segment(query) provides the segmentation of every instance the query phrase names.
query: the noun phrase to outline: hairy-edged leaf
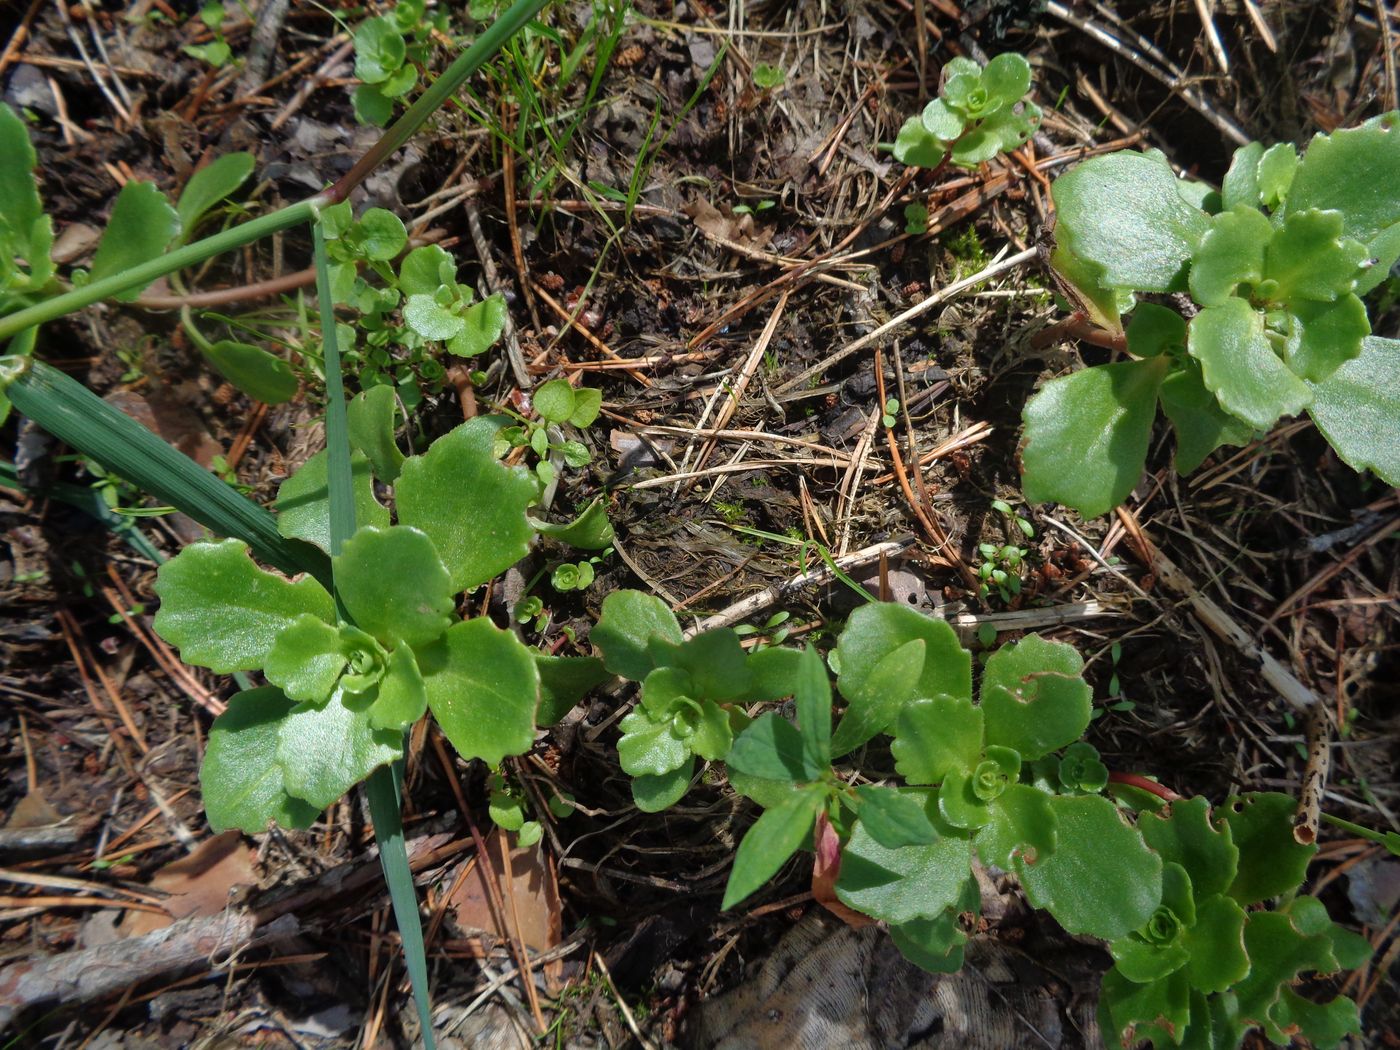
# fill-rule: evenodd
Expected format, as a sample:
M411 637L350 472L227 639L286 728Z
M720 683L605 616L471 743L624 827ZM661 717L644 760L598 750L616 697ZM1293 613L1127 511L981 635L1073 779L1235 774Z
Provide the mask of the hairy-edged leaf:
M1141 815L1138 826L1147 844L1162 856L1164 861L1181 865L1190 876L1196 896L1202 898L1224 893L1235 879L1239 861L1239 849L1234 845L1229 823L1222 823L1217 827L1210 823L1210 804L1204 797L1174 801L1168 810L1162 813Z
M567 380L556 379L545 383L535 390L532 397L535 409L543 419L556 423L565 422L573 412L575 404L574 390Z
M1285 359L1290 369L1298 376L1311 382L1322 382L1346 362L1360 355L1364 338L1370 334L1370 325L1365 306L1356 295L1348 293L1333 302L1300 301L1292 305L1289 316L1287 340L1284 347Z
M1144 984L1131 981L1116 966L1104 975L1100 995L1100 1020L1106 1046L1133 1046L1140 1039L1157 1032L1159 1027L1173 1034L1168 1038L1175 1040L1178 1034L1184 1032L1191 1018L1191 991L1183 973L1178 970L1159 980ZM1224 1050L1210 1044L1192 1044L1204 1050ZM1231 1050L1237 1043L1229 1043Z
M789 648L771 647L748 653L748 668L750 675L750 692L741 699L755 701L780 700L795 694L802 656L801 651Z
M1367 256L1366 247L1358 241L1343 235L1343 217L1339 212L1312 210L1301 211L1290 209L1281 227L1274 232L1265 252L1265 272L1272 285L1271 300L1293 304L1298 300L1329 302L1353 290Z
M905 846L928 845L940 840L939 834L924 812L924 796L920 793L904 792L893 788L870 785L856 787L856 811L862 825L879 845L889 849L898 849Z
M186 183L177 200L176 210L180 223L182 240L188 239L203 216L212 208L231 194L248 179L256 166L252 153L236 152L223 155L194 173Z
M814 819L824 800L824 790L818 787L794 792L776 806L765 811L745 835L738 848L722 902L722 909L727 910L744 900L771 878L800 846L811 830Z
M925 812L941 835L935 843L891 849L879 844L862 822L857 825L844 849L836 888L837 898L850 907L879 920L897 924L940 916L946 909L959 906L971 875L972 850L969 837L936 817L935 803L925 805Z
M531 519L531 525L537 531L561 542L580 549L591 550L603 549L612 544L614 537L613 527L607 518L604 503L600 498L591 503L572 522L557 524Z
M676 803L687 791L694 774L694 758L667 773L658 775L646 774L634 777L631 782L631 789L634 801L638 809L646 813L661 812Z
M469 357L478 355L489 349L500 337L507 321L508 313L504 297L498 295L492 295L468 308L461 317L463 327L447 341L447 349L456 356Z
M1243 979L1250 969L1250 963L1245 951L1243 933L1247 917L1242 907L1232 898L1218 894L1198 900L1196 923L1185 932L1182 944L1190 956L1186 971L1187 978L1192 987L1207 994L1223 992Z
M532 531L525 509L537 494L536 484L525 467L505 467L492 452L498 423L489 417L476 417L436 440L424 455L406 458L394 488L400 523L425 531L449 572L454 593L474 589L527 555Z
M429 707L450 742L464 759L480 758L494 767L506 756L523 754L533 742L535 713L540 694L539 675L531 651L507 631L503 631L483 617L452 625L441 638L416 653L426 687Z
M1400 171L1400 139L1397 114L1391 113L1362 126L1313 137L1298 167L1287 196L1287 214L1310 209L1335 210L1343 215L1345 235L1367 243L1382 230L1400 220L1400 180L1394 176Z
M827 770L807 753L800 730L774 712L768 712L758 718L736 738L725 760L728 767L753 777L802 783L816 780Z
M657 717L641 709L635 709L620 722L621 737L617 745L620 767L633 777L643 775L662 776L682 766L692 756L692 749L673 732L673 719L668 715Z
M402 733L397 730L375 729L370 723L369 708L374 698L373 692L354 694L338 688L326 703L320 704L299 703L283 720L278 735L277 759L283 768L287 791L323 810L377 768L402 756Z
M611 593L604 599L600 617L590 634L590 641L602 652L604 665L611 672L637 682L643 681L657 666L648 644L654 638L672 645L679 645L683 640L682 630L674 614L666 604L654 596L637 590L619 590Z
M599 416L602 404L602 391L593 388L581 387L574 390L575 405L574 409L567 421L573 426L581 429L590 426Z
M1304 845L1297 842L1292 833L1296 802L1290 796L1273 791L1229 798L1216 811L1216 817L1228 826L1239 857L1235 878L1228 888L1229 895L1244 905L1250 905L1296 889L1302 883L1308 864L1318 848L1315 844Z
M1050 795L1029 785L1012 783L988 805L989 821L979 831L975 839L976 850L984 863L1011 871L1018 856L1033 864L1053 852L1057 843L1057 823Z
M1343 461L1358 471L1371 469L1389 485L1400 485L1400 341L1372 336L1363 340L1360 356L1342 365L1325 380L1312 385L1313 401L1308 411L1319 429Z
M40 261L30 256L34 247L33 236L37 226L46 220L33 171L37 164L37 159L24 122L7 104L0 102L0 155L6 159L0 166L0 229L6 234L0 241L0 250L7 245L18 254L23 255L33 271L40 267ZM0 263L0 272L11 262L4 258ZM42 264L48 266L46 250Z
M892 602L873 602L853 611L839 639L838 650L841 668L838 683L841 693L849 699L862 688L882 659L912 640L922 639L926 646L923 668L913 695L918 699L942 695L971 696L971 654L962 647L953 628L944 621L930 618L903 604Z
M936 168L946 154L946 147L936 136L927 130L920 116L916 115L907 119L901 127L893 147L893 153L896 159L907 165L928 168Z
M1084 663L1074 647L1029 635L1018 642L1001 648L989 656L981 686L981 708L985 717L985 742L1015 749L1024 761L1032 761L1078 740L1090 722L1092 690L1080 675Z
M1330 973L1339 969L1328 937L1322 934L1308 935L1299 931L1287 914L1280 912L1257 912L1251 914L1244 930L1245 949L1250 963L1250 973L1233 988L1238 999L1241 1020L1261 1026L1267 1038L1276 1043L1287 1044L1289 1037L1279 1025L1275 1011L1284 990L1302 974L1309 972Z
M285 360L258 347L230 340L222 340L202 349L205 358L228 382L253 399L268 404L281 404L291 400L299 390L299 383L289 364Z
M983 711L973 706L970 697L951 697L947 695L906 703L897 720L891 750L896 762L896 771L911 785L939 784L952 772L969 772L981 758L984 738Z
M180 231L180 218L165 196L154 184L132 180L123 186L113 207L112 213L97 249L91 269L91 279L95 281L119 274L160 256ZM134 301L144 289L134 288L115 295L115 299L124 302Z
M391 652L375 698L369 708L369 722L373 729L391 729L401 732L421 718L427 709L427 691L413 652L408 646L400 646Z
M454 281L456 272L456 264L451 255L438 245L424 245L410 251L401 262L399 273L399 289L404 296L423 295L434 296L438 290Z
M311 457L290 477L279 486L276 502L278 531L286 538L304 540L329 553L330 547L330 508L328 482L328 453L322 450ZM352 481L356 523L367 526L388 527L390 519L389 512L374 496L372 474L369 462L362 454L356 452L351 455Z
M1047 909L1068 932L1114 940L1142 928L1162 899L1162 859L1145 845L1139 832L1125 821L1112 802L1101 796L1055 796L1051 801L1057 820L1055 850L1047 857L1038 857L1033 865L1024 856L1016 859L1017 872L1031 904Z
M1218 306L1237 293L1240 285L1257 286L1264 280L1266 250L1275 230L1267 218L1255 208L1241 206L1211 218L1209 226L1192 256L1189 283L1192 296L1202 306Z
M272 686L238 692L230 699L227 710L215 720L210 730L200 775L201 790L210 826L217 832L235 828L249 834L263 833L274 822L286 828L306 828L313 823L321 810L308 802L288 794L277 753L280 726L295 705Z
M810 765L823 769L830 766L832 756L831 729L832 695L826 667L814 648L809 645L798 655L796 671L792 684L800 734ZM754 658L749 658L748 667L751 675L754 664Z
M1126 329L1127 349L1136 357L1152 357L1177 347L1185 348L1187 328L1185 321L1177 311L1151 303L1141 303L1134 310Z
M747 655L743 649L738 636L732 629L724 628L704 632L682 643L669 657L673 665L687 672L693 681L694 697L716 700L732 700L745 697L751 692L752 684Z
M601 660L593 657L563 657L534 652L533 656L539 673L541 686L541 699L536 715L536 724L542 727L552 726L561 719L593 689L610 677Z
M1162 292L1179 288L1185 267L1210 221L1203 211L1186 203L1177 191L1177 178L1161 154L1148 155L1126 151L1089 159L1056 180L1051 188L1057 214L1056 238L1080 258L1101 270L1100 286Z
M393 483L397 478L405 457L395 442L395 422L396 400L393 388L386 384L363 391L350 400L347 406L348 434L353 448L363 454L370 461L374 476L384 483Z
M1071 506L1087 518L1103 514L1124 501L1142 476L1150 440L1158 390L1169 366L1165 356L1087 368L1047 382L1024 407L1023 484L1026 498L1034 504L1053 500Z
M367 84L377 84L384 81L403 64L406 53L406 43L392 20L387 17L377 17L366 20L354 32L355 56L354 75Z
M347 656L341 643L341 631L316 615L302 614L280 631L266 657L263 667L267 679L275 685L292 701L320 703L329 697L346 666Z
M1258 429L1269 429L1280 417L1297 414L1313 400L1310 388L1290 370L1275 353L1264 327L1264 316L1241 298L1228 298L1221 305L1204 308L1191 322L1188 343L1189 352L1201 365L1204 385L1213 393L1224 410Z
M293 582L257 567L249 557L247 545L238 539L193 543L160 568L154 590L162 602L153 624L158 635L179 650L185 662L224 674L261 667L279 634L305 613L330 623L335 619L335 605L326 590L310 576Z
M912 920L906 923L890 926L889 931L892 941L906 959L930 973L955 973L961 969L964 959L964 947L967 937L960 924L958 914L951 909L936 918Z
M1233 155L1231 163L1222 183L1221 193L1223 209L1229 211L1242 206L1256 208L1261 204L1258 176L1258 167L1266 149L1261 143L1251 142L1237 149Z
M837 758L846 754L878 735L891 729L901 709L916 694L926 661L927 644L923 638L914 638L882 657L867 674L857 677L846 675L843 663L842 690L848 701L848 705L830 741L830 753Z
M377 527L368 525L357 530L332 560L337 593L354 622L386 645L401 643L418 647L439 637L452 622L454 606L451 580L429 537L420 530L407 526Z
M425 339L436 341L448 340L460 333L466 325L464 319L446 307L440 305L431 294L409 294L403 309L404 320L412 330Z
M1213 394L1206 388L1199 364L1194 359L1186 358L1165 378L1159 391L1161 407L1173 426L1177 443L1175 462L1177 473L1184 475L1196 469L1211 452L1224 445L1245 445L1252 439L1255 432L1252 427L1223 410Z

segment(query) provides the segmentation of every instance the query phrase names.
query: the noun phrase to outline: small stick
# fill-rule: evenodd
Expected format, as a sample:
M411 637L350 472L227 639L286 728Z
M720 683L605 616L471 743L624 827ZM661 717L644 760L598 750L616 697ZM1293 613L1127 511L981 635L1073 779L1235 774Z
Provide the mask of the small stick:
M1313 845L1316 841L1322 801L1330 766L1330 720L1326 706L1318 702L1311 711L1307 729L1307 746L1308 752L1293 829L1293 837L1300 845Z

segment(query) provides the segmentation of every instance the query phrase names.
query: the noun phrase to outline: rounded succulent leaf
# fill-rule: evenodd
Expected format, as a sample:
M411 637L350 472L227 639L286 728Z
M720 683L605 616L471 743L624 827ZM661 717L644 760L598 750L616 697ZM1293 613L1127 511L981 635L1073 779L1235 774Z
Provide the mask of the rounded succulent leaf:
M1031 67L1026 58L1016 52L1006 52L991 59L981 74L981 82L988 92L1009 104L1018 100L1029 92L1031 83Z
M271 822L286 828L305 828L315 821L321 809L287 792L283 768L277 756L281 723L296 706L275 687L263 687L234 694L226 711L213 722L200 772L201 791L210 825L216 832L236 828L249 834L264 833Z
M921 116L921 123L924 130L935 138L946 142L954 140L962 133L965 122L963 116L950 107L949 103L940 98L934 98L925 108Z

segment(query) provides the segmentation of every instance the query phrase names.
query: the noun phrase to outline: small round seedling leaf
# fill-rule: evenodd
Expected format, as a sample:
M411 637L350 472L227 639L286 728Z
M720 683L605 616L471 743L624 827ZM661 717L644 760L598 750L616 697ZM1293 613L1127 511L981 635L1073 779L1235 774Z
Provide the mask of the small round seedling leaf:
M949 773L970 771L980 760L983 747L983 712L967 697L940 697L911 701L902 708L896 723L891 751L895 759L897 771L909 785L940 784Z
M252 399L272 405L284 403L294 398L299 388L298 380L286 361L258 347L224 339L202 350L209 363L229 382Z
M999 98L1007 105L1016 102L1029 92L1031 81L1031 68L1029 63L1020 53L1008 52L993 57L981 73L982 85L989 95Z
M180 218L163 193L154 184L132 180L124 185L118 195L112 213L97 249L90 272L90 280L95 281L118 274L159 257L180 233ZM112 297L123 302L132 302L144 291L144 286L122 292Z
M952 108L944 99L936 98L927 104L922 114L921 123L924 130L936 139L949 142L961 136L964 126L964 118Z
M401 758L403 735L398 730L373 729L368 714L374 692L352 694L338 688L324 704L299 704L282 721L278 736L277 758L284 771L287 790L321 810L333 803L377 768Z
M1311 389L1287 367L1274 351L1264 328L1264 316L1243 299L1230 297L1220 305L1205 308L1191 321L1188 338L1188 351L1200 363L1204 382L1224 410L1259 430L1267 430L1281 417L1295 415L1312 401Z
M422 295L433 296L443 287L451 283L455 277L456 266L452 256L438 245L424 245L409 252L400 264L399 279L399 288L404 296Z
M637 708L622 720L619 727L622 733L618 743L619 763L623 771L634 777L643 775L662 776L682 766L692 755L691 747L673 733L673 718L669 715L659 717Z
M310 576L293 582L257 567L249 557L247 544L235 539L193 543L160 568L154 590L162 602L153 624L160 637L178 649L184 661L223 674L262 667L279 634L305 613L329 623L335 620L334 602L324 588Z
M504 298L499 295L492 295L468 308L462 316L463 328L447 342L447 349L456 356L471 357L485 352L499 339L504 329L508 314Z
M391 729L402 732L422 717L427 708L427 693L414 653L408 646L400 646L390 653L385 671L378 687L378 692L369 709L369 722L373 729Z
M1360 356L1343 364L1324 381L1311 385L1314 400L1308 411L1321 432L1344 462L1357 470L1372 470L1389 485L1400 485L1400 341L1372 336L1363 340Z
M280 632L267 656L263 669L268 680L280 688L289 699L300 702L322 703L329 697L346 665L347 658L342 646L339 630L318 616L303 614Z
M674 614L666 604L654 596L635 590L620 590L609 594L604 600L599 620L590 635L590 640L602 653L605 666L609 671L634 681L643 681L657 665L648 646L652 639L659 639L670 645L679 645L683 639L681 628Z
M896 159L907 165L928 168L936 168L946 155L946 146L925 127L920 116L912 116L905 121L898 134L893 147L893 153Z
M560 423L567 421L574 410L576 401L574 391L567 380L555 379L545 383L534 392L533 399L534 407L542 418L551 422Z
M376 261L386 261L395 258L407 245L407 232L402 221L392 212L382 208L370 208L365 211L350 233L363 257Z
M1184 349L1187 335L1187 324L1177 311L1151 303L1141 303L1134 311L1126 328L1127 347L1130 353L1138 357L1152 357L1179 347Z
M459 334L465 327L464 319L438 303L432 294L410 294L403 309L404 320L412 330L425 339L436 341L446 341Z
M210 826L217 832L235 828L249 834L262 834L272 822L286 828L309 828L321 810L307 801L287 794L282 766L277 757L280 726L295 705L272 686L237 693L229 701L228 709L213 722L200 772L201 791Z
M345 541L341 553L332 559L338 596L355 623L388 647L399 643L418 647L439 637L451 623L454 606L451 578L426 533L406 525L382 528L366 525Z
M567 421L573 426L581 429L590 426L599 416L602 403L602 394L600 390L593 388L581 387L573 390L574 400L574 408Z
M356 77L368 84L377 84L384 81L403 64L406 53L405 40L389 17L375 17L367 20L358 27L353 36L356 56L354 69Z
M327 452L323 450L312 457L279 487L275 506L278 512L278 531L286 538L303 540L329 552L330 548L330 508L327 476L328 466ZM351 455L352 483L356 523L387 528L390 519L389 512L375 497L370 462L358 451Z
M1192 296L1201 306L1219 306L1237 293L1241 284L1257 285L1264 280L1266 249L1275 232L1271 223L1257 209L1241 206L1213 217L1207 230L1192 256L1189 283Z
M356 120L363 125L383 128L393 116L394 102L381 91L378 85L365 83L357 86L352 95L352 107Z

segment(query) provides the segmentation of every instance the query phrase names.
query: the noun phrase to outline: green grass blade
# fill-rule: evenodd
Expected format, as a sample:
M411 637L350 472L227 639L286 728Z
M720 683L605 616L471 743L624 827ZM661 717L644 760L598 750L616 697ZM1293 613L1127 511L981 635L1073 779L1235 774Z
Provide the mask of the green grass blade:
M86 513L124 541L139 555L157 564L164 562L166 558L135 525L131 518L121 514L109 507L98 491L87 486L56 482L36 494L57 500ZM26 495L33 494L21 484L17 469L12 463L0 460L0 487L8 488Z
M317 293L323 340L323 355L327 397L326 422L331 555L338 554L342 545L356 530L347 414L334 311L334 304L329 285L329 266L322 227L318 221L313 227L314 254Z

